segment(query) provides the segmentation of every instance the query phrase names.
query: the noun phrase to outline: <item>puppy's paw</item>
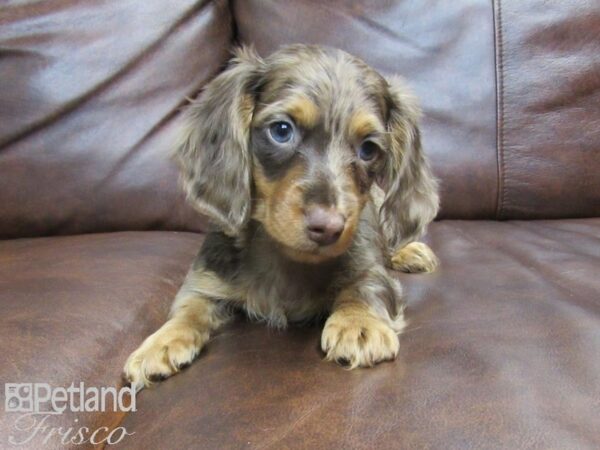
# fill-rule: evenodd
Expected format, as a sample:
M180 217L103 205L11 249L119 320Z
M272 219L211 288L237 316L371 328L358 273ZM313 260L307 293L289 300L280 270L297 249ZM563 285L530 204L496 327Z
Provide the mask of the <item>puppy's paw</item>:
M349 368L370 367L382 361L395 359L399 349L399 342L397 334L384 322L366 312L362 314L355 312L346 312L342 310L333 313L326 322L321 339L321 348L326 354L326 360L347 364Z
M124 377L138 390L151 385L153 381L158 381L169 377L188 365L194 360L209 337L209 333L205 331L200 331L189 325L175 322L167 322L157 331L146 339L139 348L132 353L127 360L124 367Z
M438 258L426 244L419 242L412 242L396 252L391 259L393 269L408 273L433 272L439 264Z

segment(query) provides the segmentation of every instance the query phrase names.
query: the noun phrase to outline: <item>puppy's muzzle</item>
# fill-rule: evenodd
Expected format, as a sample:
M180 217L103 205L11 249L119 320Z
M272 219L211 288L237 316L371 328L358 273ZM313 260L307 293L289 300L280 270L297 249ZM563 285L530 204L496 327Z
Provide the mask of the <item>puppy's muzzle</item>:
M308 208L305 214L306 231L309 238L320 246L330 245L338 241L344 230L345 226L346 218L334 208L326 208L322 206L315 205Z

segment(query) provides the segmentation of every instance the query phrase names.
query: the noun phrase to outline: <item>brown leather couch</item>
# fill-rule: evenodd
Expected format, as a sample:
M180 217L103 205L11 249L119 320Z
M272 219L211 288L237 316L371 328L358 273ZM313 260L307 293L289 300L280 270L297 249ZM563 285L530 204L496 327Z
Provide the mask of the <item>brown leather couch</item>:
M127 355L164 320L173 297L204 236L205 224L184 202L169 155L181 106L224 66L232 43L252 43L265 55L284 43L303 42L332 45L356 54L383 73L404 75L422 100L424 142L442 186L442 210L426 239L443 261L434 275L399 275L405 287L410 325L402 337L399 359L372 369L348 371L320 359L318 326L277 331L240 319L217 336L190 369L138 396L136 413L67 413L50 417L49 426L125 427L130 434L117 447L127 449L247 448L368 449L431 448L583 449L600 447L600 3L596 0L319 1L75 0L25 0L0 4L0 373L2 382L45 382L59 387L82 381L91 386L115 386ZM7 438L14 433L15 413L1 412L0 447L11 448ZM59 439L38 434L20 448L64 448Z

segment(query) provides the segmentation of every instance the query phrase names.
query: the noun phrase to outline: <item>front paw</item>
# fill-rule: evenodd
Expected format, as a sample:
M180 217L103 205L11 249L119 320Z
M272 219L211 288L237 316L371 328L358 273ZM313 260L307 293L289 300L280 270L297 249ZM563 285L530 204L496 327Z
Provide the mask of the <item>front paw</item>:
M349 312L341 310L333 313L326 322L321 339L321 348L326 354L327 360L345 364L351 369L359 367L370 367L382 361L392 360L397 356L399 348L399 342L397 334L386 323L367 312Z
M176 322L167 322L157 331L146 339L139 348L132 353L127 360L124 367L124 376L137 391L150 384L154 381L161 380L171 376L190 364L200 351L209 336L207 331L202 332L189 325Z
M438 258L426 244L419 242L412 242L396 252L392 257L391 261L393 269L409 273L429 272L433 272L439 264Z

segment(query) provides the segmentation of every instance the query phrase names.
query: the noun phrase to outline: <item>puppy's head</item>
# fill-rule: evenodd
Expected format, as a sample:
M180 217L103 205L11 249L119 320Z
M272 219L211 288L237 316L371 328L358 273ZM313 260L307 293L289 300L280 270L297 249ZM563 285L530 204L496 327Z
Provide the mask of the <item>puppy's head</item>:
M362 209L369 198L372 185L377 182L386 193L380 213L383 231L392 247L413 238L436 213L438 200L435 185L421 151L417 125L418 111L413 100L397 80L386 80L361 61L339 50L297 45L284 48L264 60L248 49L240 49L227 70L214 79L186 111L184 131L177 152L182 168L185 189L193 204L229 235L237 235L252 217L260 223L290 258L300 261L318 262L341 255L352 242Z

